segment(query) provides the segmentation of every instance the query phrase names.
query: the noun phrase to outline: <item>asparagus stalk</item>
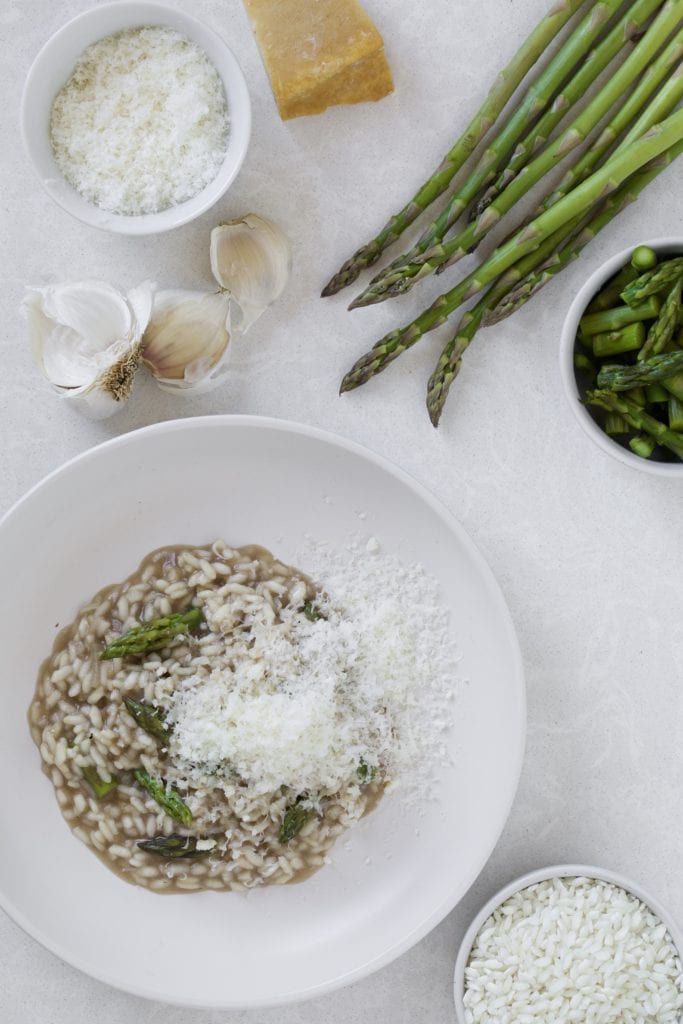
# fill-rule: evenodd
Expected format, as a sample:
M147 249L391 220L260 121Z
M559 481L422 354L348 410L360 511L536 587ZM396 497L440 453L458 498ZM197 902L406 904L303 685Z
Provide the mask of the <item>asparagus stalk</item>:
M557 91L577 64L588 51L608 20L620 5L620 0L601 0L592 6L573 34L538 78L500 132L484 152L473 171L451 197L442 212L428 227L413 248L374 278L367 291L372 294L373 285L379 285L387 275L409 263L441 241L482 187L490 181L502 162L528 127L548 105ZM351 304L351 308L377 301L364 293Z
M659 122L674 110L683 97L683 66L680 62L683 55L683 29L675 37L663 53L651 63L633 91L612 119L603 129L599 137L579 161L568 169L558 187L543 201L542 208L548 208L590 174L601 158L633 121L631 128L620 143L616 152L631 144L654 124ZM671 76L641 113L642 109L667 75Z
M683 372L683 350L677 350L656 356L631 366L623 365L606 365L600 369L597 380L597 388L613 391L626 391L633 387L649 385L666 379L679 372Z
M618 23L596 49L592 51L574 76L565 85L550 107L528 135L517 146L509 162L495 182L474 205L471 219L476 219L484 210L507 186L516 175L528 162L532 155L544 147L552 133L570 108L583 98L594 81L621 49L625 41L635 38L641 33L649 18L661 5L664 0L642 0L629 8Z
M172 859L176 859L194 856L205 856L213 852L217 845L217 840L210 837L206 838L173 834L167 836L162 834L147 840L141 840L137 842L137 846L146 852Z
M427 408L432 424L437 427L451 386L460 371L463 356L488 314L515 285L522 278L545 260L576 226L578 222L574 221L568 226L560 229L552 235L537 249L511 267L484 295L475 306L463 316L454 335L444 349L428 384L427 393Z
M484 327L496 323L518 310L559 273L579 256L587 244L617 216L626 206L635 201L644 189L683 152L683 141L663 154L638 173L634 175L617 191L611 195L601 204L597 213L574 239L554 254L552 258L531 273L485 317ZM623 289L638 275L630 266L624 269L593 301L589 307L591 311L612 306L619 298Z
M591 337L593 353L597 358L604 358L631 352L638 352L644 343L646 336L646 330L643 322L637 322L624 328L595 335Z
M160 650L167 646L174 638L191 632L199 628L204 619L203 614L199 608L191 608L184 612L153 620L131 630L108 645L99 657L102 661Z
M162 779L153 776L143 770L135 770L134 775L135 779L152 797L161 808L172 818L188 828L192 824L193 818L190 808L186 805L176 790Z
M668 426L647 413L635 403L610 391L597 390L586 394L585 403L604 409L609 413L616 413L622 416L631 427L651 437L659 444L665 447L679 458L683 460L683 433L671 430Z
M656 446L656 442L654 438L641 434L629 440L629 448L637 455L643 458L650 458Z
M300 833L305 825L315 813L312 807L308 807L303 804L300 797L296 802L288 807L285 812L278 834L278 839L281 844L287 844Z
M646 87L641 84L625 103L627 113L617 112L611 123L611 131L603 132L580 163L581 175L575 179L571 175L543 205L546 209L564 195L596 165L610 146L614 135L618 135L647 100L658 82L670 71L671 46L655 59L657 52L683 17L683 0L668 0L643 38L598 94L559 137L526 167L477 219L451 240L438 242L406 264L391 270L365 290L352 304L352 308L369 305L406 292L419 280L456 262L472 250L513 206L538 182L572 151L583 142L639 75L655 60ZM654 101L642 131L657 123L660 106ZM678 96L672 106L683 96L683 76L673 83ZM677 55L683 45L683 29L677 34Z
M562 28L582 5L585 0L560 0L539 23L498 77L482 105L462 135L447 154L437 169L401 211L393 216L376 236L360 248L342 267L323 290L323 296L332 295L356 280L362 270L376 262L382 254L447 188L453 178L497 120L506 105L522 81Z
M457 286L439 297L429 308L408 325L391 332L379 341L370 352L361 357L343 379L340 391L345 392L364 384L415 343L426 333L446 322L449 317L463 302L480 292L522 257L535 249L553 232L588 210L597 200L614 191L632 174L683 139L683 110L677 112L652 129L621 153L616 155L569 194L518 232Z
M163 711L143 701L138 701L131 697L124 696L123 701L126 708L137 724L141 728L164 746L167 746L170 740L170 730L165 724Z
M663 292L683 276L683 257L676 257L662 263L651 271L644 273L634 281L627 285L621 295L622 299L629 305L637 305L649 296Z
M652 325L650 329L645 343L639 354L639 360L647 360L650 356L662 353L673 338L681 309L681 296L683 284L683 276L681 276L670 291L659 313L658 317ZM636 307L627 307L633 311L644 308L640 306ZM647 301L658 298L656 296L651 296Z
M89 765L81 768L81 772L85 780L91 788L98 800L103 799L116 789L118 785L118 779L114 775L110 773L110 781L106 781L101 778L98 769L95 765Z

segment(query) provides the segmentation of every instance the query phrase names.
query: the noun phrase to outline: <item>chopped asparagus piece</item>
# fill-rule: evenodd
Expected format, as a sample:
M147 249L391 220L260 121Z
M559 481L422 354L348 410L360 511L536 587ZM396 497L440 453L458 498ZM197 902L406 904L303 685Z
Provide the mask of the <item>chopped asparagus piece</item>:
M617 436L629 433L629 425L621 415L616 413L607 413L605 419L605 432L610 436Z
M153 620L131 630L108 645L99 657L102 661L160 650L167 646L173 639L196 630L204 620L203 612L197 608L191 608L184 612Z
M620 297L629 305L639 305L648 297L668 290L679 278L683 277L683 257L678 257L662 262L652 270L642 275L626 286Z
M305 807L300 797L296 802L288 807L285 812L278 834L278 839L281 844L287 844L300 833L305 825L315 813L312 807Z
M596 357L601 358L612 356L627 352L640 350L646 337L646 329L641 321L619 330L593 336L593 352Z
M598 387L616 391L625 391L635 387L653 384L667 379L683 371L683 349L658 355L633 365L603 365L598 374ZM668 396L664 392L664 401Z
M375 781L377 774L377 770L375 766L369 765L362 757L356 771L359 781L363 784L370 784Z
M314 622L321 620L326 620L327 617L310 601L306 601L300 610L309 621Z
M611 281L606 284L600 292L596 295L587 308L587 313L592 313L606 310L614 307L619 300L623 289L638 276L638 272L630 264L621 270Z
M82 768L81 772L85 780L93 791L97 799L101 800L105 798L113 792L118 787L118 779L112 774L109 782L102 779L96 766L90 765Z
M680 459L683 459L683 432L672 431L669 427L623 396L612 392L601 390L586 393L585 400L586 404L598 406L610 413L619 413L633 429L646 434L653 438L657 443L665 447Z
M670 429L677 431L683 432L683 402L678 398L671 396L668 403L668 417Z
M170 739L170 730L165 724L163 711L143 701L138 701L126 695L123 699L126 708L138 725L142 729L165 746L167 746Z
M163 810L172 818L187 827L192 824L193 818L191 811L174 788L159 778L152 776L144 770L135 770L134 775L136 780L152 797Z
M651 247L644 245L640 245L633 251L631 259L631 265L636 271L640 273L654 269L657 265L658 259L657 255Z
M635 307L623 306L585 315L580 321L579 330L584 335L594 335L619 330L633 323L650 320L658 317L661 309L661 302L657 296L652 296L640 305Z
M682 307L681 299L683 284L683 275L676 282L668 294L655 323L651 326L645 343L639 355L639 360L647 359L651 356L661 354L673 339L676 329L678 317Z
M653 404L668 402L669 395L663 385L658 383L646 385L645 392L648 403Z
M641 434L633 438L629 442L629 448L636 454L643 458L650 458L656 446L655 440L651 436Z
M205 856L211 854L217 846L217 840L210 837L205 838L173 834L169 836L159 835L151 839L138 841L137 846L146 852L172 859L176 859L194 856Z

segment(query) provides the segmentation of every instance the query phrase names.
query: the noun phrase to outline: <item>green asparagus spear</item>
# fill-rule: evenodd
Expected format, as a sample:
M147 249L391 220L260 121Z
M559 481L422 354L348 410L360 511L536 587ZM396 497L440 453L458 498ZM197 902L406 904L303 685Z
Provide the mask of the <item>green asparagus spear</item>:
M672 30L679 26L683 13L683 3L679 0L668 0L643 38L595 97L564 132L524 168L478 218L454 238L443 242L442 234L426 249L419 245L419 251L401 265L376 278L352 304L350 309L375 304L395 295L405 293L422 278L453 264L473 250L505 214L539 181L573 150L583 142L638 75L653 61L650 72L627 99L623 109L618 112L587 153L565 177L559 188L546 200L541 209L550 207L588 176L622 130L641 109L663 77L669 72L673 53L678 60L683 42L683 30L679 31L676 47L672 44L658 57L657 52ZM663 113L656 98L650 105L641 134L669 112L666 106ZM671 102L674 108L683 93L683 77L674 79L677 91Z
M650 458L656 446L656 441L648 435L641 434L630 439L629 444L630 449L637 455L643 458Z
M582 99L599 74L609 63L627 40L636 38L642 31L652 13L660 7L662 3L640 2L628 7L621 19L602 42L591 52L576 73L569 79L550 107L522 142L518 143L510 160L495 182L474 205L470 219L475 220L491 202L502 192L529 161L547 142L554 130L570 108Z
M626 286L620 297L629 305L638 305L648 297L668 290L679 278L683 277L683 257L677 257L661 262L658 266L642 275Z
M163 711L143 701L138 701L128 696L124 696L123 700L126 708L138 725L142 729L165 746L170 742L170 730L165 724Z
M599 389L607 389L613 391L624 391L634 387L647 385L665 380L679 372L683 372L683 349L658 355L630 366L626 365L606 365L601 368L598 375L597 384Z
M204 619L202 611L197 608L190 608L186 612L171 615L153 620L131 630L108 645L100 656L101 660L108 660L160 650L167 646L176 637L187 634L198 629Z
M583 335L594 335L619 330L633 323L655 319L660 315L661 302L658 296L652 296L636 307L622 306L583 316L578 327Z
M440 297L423 313L407 326L391 332L379 341L372 350L359 359L343 379L340 391L345 392L364 384L419 340L426 333L444 323L459 305L482 290L524 256L535 249L553 232L576 217L583 214L599 199L618 188L623 181L650 161L683 140L683 109L654 127L640 139L609 161L569 194L518 232L507 242L501 246L478 268L454 288Z
M189 808L183 801L179 794L175 789L160 778L151 775L142 769L134 771L135 779L152 797L161 808L172 818L188 828L194 818Z
M656 252L650 247L646 245L640 245L635 248L631 256L630 267L639 274L653 269L657 266L658 260ZM629 282L624 280L624 285Z
M593 352L596 358L604 358L628 352L635 352L640 350L646 338L646 330L643 322L638 322L621 329L592 336Z
M137 846L146 852L170 859L178 859L187 857L206 856L212 853L217 845L217 840L210 837L206 838L174 834L167 836L162 834L151 839L138 841Z
M114 775L110 773L110 781L108 782L102 779L96 766L92 765L88 765L80 769L85 780L93 791L97 799L103 799L115 790L118 785L118 779Z
M285 812L278 834L278 839L281 844L287 844L300 833L305 825L315 813L313 808L305 806L300 797L296 802L288 807Z
M602 230L630 203L635 201L643 190L667 167L683 153L683 140L627 180L617 192L607 197L589 223L557 252L553 258L522 280L485 318L484 326L499 322L518 310L571 262L578 257L585 246ZM637 271L628 265L620 271L590 303L587 312L595 312L613 307L619 299L624 287L638 276Z
M497 120L503 109L531 68L555 38L557 34L585 0L560 0L541 21L499 76L481 108L437 169L405 207L391 218L377 236L364 245L347 261L322 292L323 296L332 295L356 280L362 270L376 262L382 254L448 186L453 178ZM564 72L568 74L577 58L566 52Z
M662 381L662 385L669 394L683 401L683 373L679 373Z
M665 447L680 459L683 459L683 434L672 430L665 424L648 414L636 404L613 392L600 390L587 393L585 403L603 408L608 412L615 412L623 416L629 425L636 430L650 436L659 444Z
M656 320L651 326L645 343L639 354L639 360L647 360L650 356L662 353L673 338L677 325L678 317L682 307L681 296L683 285L683 275L676 282L667 297ZM632 309L643 309L642 305Z

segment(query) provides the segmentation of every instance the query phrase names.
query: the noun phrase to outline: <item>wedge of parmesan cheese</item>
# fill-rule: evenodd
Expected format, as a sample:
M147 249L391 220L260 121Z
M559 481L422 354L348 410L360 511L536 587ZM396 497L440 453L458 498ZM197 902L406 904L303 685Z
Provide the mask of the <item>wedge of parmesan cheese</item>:
M283 119L319 113L333 105L357 103L381 99L393 90L392 75L384 53L383 38L357 0L244 0L280 112Z

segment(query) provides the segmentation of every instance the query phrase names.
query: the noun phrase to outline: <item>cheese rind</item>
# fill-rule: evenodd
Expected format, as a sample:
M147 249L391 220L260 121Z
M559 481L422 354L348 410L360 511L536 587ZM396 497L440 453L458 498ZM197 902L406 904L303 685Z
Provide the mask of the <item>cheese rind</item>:
M355 0L245 0L282 119L319 113L333 105L358 103L382 98L393 90L392 76L384 53L382 37L366 13Z

